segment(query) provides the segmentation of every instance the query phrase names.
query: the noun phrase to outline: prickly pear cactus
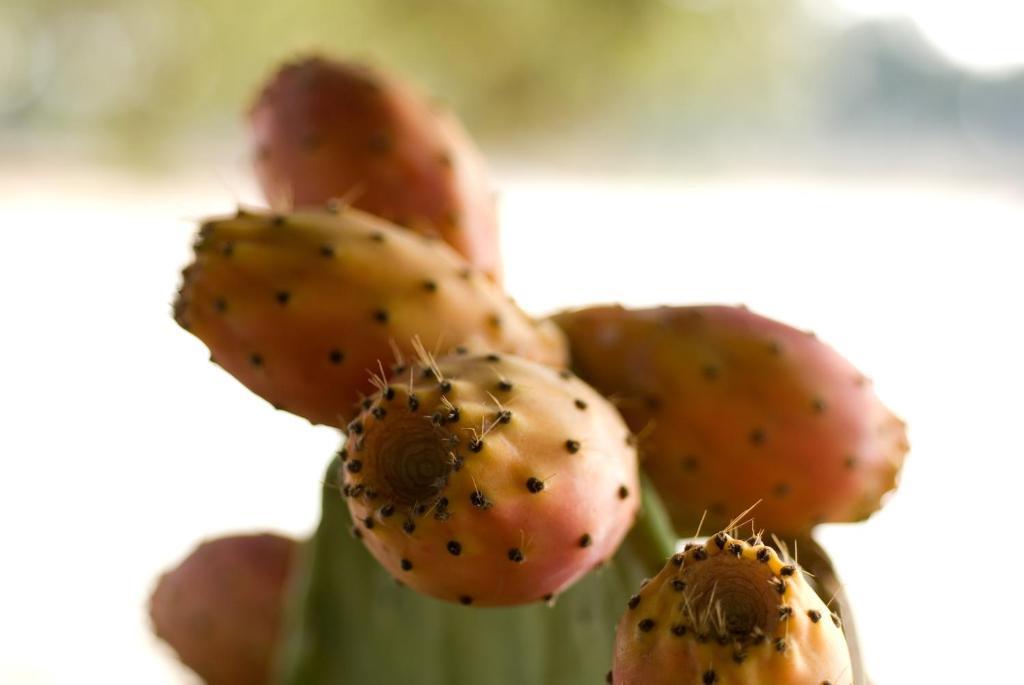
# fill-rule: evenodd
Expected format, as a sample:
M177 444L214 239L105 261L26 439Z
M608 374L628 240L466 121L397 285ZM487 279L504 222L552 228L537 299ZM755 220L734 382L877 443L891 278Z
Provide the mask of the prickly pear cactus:
M830 560L809 534L816 522L864 519L894 487L907 447L905 427L877 398L865 378L835 351L803 332L734 307L595 308L563 313L552 322L531 320L501 289L496 217L491 187L479 155L458 123L399 80L361 66L314 57L286 65L264 86L249 113L258 178L274 211L245 211L204 222L174 307L175 320L209 347L211 359L276 407L346 431L346 442L328 469L322 492L322 522L304 545L273 536L241 536L207 543L159 582L150 606L155 629L207 683L229 685L370 683L432 685L585 685L605 680L622 685L865 685L851 623L832 613L813 588L834 598L848 617L848 604ZM772 533L800 539L809 573L755 536L742 540L728 518L760 500L756 522ZM637 472L637 444L645 468L683 536L704 524L725 531L676 555L668 513ZM577 379L566 369L570 345Z
M880 506L886 494L894 489L908 447L904 424L881 403L866 378L834 350L809 334L738 307L699 306L630 310L617 307L596 307L562 313L555 318L570 340L574 370L597 389L612 396L633 430L641 435L641 461L683 536L692 535L702 519L714 529L726 526L731 516L761 499L756 512L758 524L779 535L802 535L819 522L844 522L866 518Z
M350 534L353 523L340 492L342 485L337 477L341 463L338 459L329 466L323 490L323 513L319 528L305 550L280 653L278 683L285 685L307 685L311 683L415 683L419 685L520 685L525 682L552 685L591 685L602 680L610 667L615 627L624 599L642 579L656 573L672 550L674 539L660 503L645 495L643 511L616 555L549 604L540 602L518 607L483 608L449 603L426 597L395 581Z
M287 582L300 546L292 539L272 534L226 536L205 541L178 566L162 575L150 599L149 611L155 633L175 650L181 660L210 685L263 685L270 680L274 652L279 639L285 604Z
M723 532L672 557L661 572L630 599L618 627L612 681L617 685L823 685L850 685L853 676L850 658L840 621L810 587L801 568L790 559L784 559L758 539L740 540Z
M435 360L423 351L422 362L389 379L378 378L379 388L362 414L348 426L350 441L342 452L345 495L355 522L355 533L395 578L419 591L463 605L508 605L550 600L578 578L613 555L640 509L636 453L629 431L615 409L588 385L570 375L508 354L454 355Z
M332 199L347 198L354 206L414 231L437 236L454 247L470 264L497 279L501 271L495 197L482 156L453 114L423 97L406 82L364 65L312 56L284 65L263 88L249 112L257 176L271 205L281 210L321 206Z
M369 375L391 361L398 365L413 354L412 341L417 335L428 348L444 351L459 346L518 355L561 368L567 362L563 335L549 322L535 322L510 301L498 286L473 269L446 244L410 233L355 209L338 206L332 210L282 214L250 210L204 222L196 242L194 262L186 268L174 311L176 321L210 347L211 358L251 390L276 406L321 424L344 426L359 410L357 403L375 390Z

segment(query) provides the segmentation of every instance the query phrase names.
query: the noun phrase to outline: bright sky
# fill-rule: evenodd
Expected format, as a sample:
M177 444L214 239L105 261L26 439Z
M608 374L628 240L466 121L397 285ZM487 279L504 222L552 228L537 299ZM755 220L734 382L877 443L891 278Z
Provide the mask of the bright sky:
M851 15L862 17L882 17L907 16L913 20L927 39L940 51L956 62L968 67L981 70L996 70L1024 66L1024 42L1021 38L1021 31L1024 24L1024 4L1015 0L973 0L969 2L949 0L834 0L835 4Z

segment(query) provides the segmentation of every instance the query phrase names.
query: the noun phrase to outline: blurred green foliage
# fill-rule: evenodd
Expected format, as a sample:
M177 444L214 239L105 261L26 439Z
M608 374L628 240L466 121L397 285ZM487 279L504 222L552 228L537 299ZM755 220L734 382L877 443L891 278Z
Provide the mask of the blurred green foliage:
M479 136L509 140L545 132L553 139L570 135L579 122L640 121L655 129L687 118L736 117L754 111L783 119L800 103L795 80L813 46L796 0L388 0L247 2L238 0L4 0L0 5L0 131L99 135L118 143L161 145L184 134L234 131L256 87L281 60L315 51L364 59L401 72L454 107Z

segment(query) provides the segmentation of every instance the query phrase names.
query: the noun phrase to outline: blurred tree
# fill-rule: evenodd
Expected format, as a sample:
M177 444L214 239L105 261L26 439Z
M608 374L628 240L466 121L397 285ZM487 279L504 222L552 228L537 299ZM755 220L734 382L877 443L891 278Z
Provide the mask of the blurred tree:
M0 131L104 135L134 148L162 145L183 133L216 134L233 128L258 84L280 60L317 50L367 60L398 70L455 107L475 132L493 140L548 132L551 139L568 136L569 122L643 120L658 130L688 117L730 119L754 111L783 118L798 100L794 83L812 45L796 0L382 0L258 2L220 0L7 0L0 7Z

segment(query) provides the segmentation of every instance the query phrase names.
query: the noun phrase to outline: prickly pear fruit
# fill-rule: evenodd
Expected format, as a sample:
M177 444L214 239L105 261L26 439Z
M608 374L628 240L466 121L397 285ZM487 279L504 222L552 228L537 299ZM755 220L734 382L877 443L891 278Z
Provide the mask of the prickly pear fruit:
M708 523L716 529L727 524L726 512L741 510L761 498L757 520L771 532L797 536L821 521L841 522L866 518L879 507L885 494L894 488L907 448L905 425L881 404L865 377L840 355L811 335L738 307L702 306L629 310L618 307L598 307L562 313L555 318L569 337L575 371L600 391L615 397L631 428L641 435L641 460L682 535L692 534L706 510Z
M481 156L455 117L432 104L404 82L362 65L314 57L284 65L267 83L248 113L255 147L255 168L268 201L277 208L320 206L335 198L350 198L354 206L418 232L440 236L479 269L496 278L500 271L497 219L493 190Z
M380 365L410 352L412 338L418 335L428 346L467 346L516 354L558 366L565 364L565 342L551 322L536 323L510 302L500 288L471 268L448 245L402 230L357 210L341 206L330 212L279 214L249 212L205 222L195 247L195 262L184 270L184 280L175 307L175 320L209 346L213 359L255 393L281 408L318 423L341 426L354 416L354 404L374 390L368 375Z
M756 539L751 544L722 532L702 544L689 544L686 551L673 556L659 574L631 598L617 629L612 682L616 685L764 685L849 685L852 681L850 658L840 622L806 582L802 569Z
M348 426L349 442L341 453L345 495L355 523L353 531L394 578L419 591L446 600L478 605L511 605L551 598L614 553L634 520L639 505L636 451L627 439L627 428L613 407L586 384L566 373L508 355L466 355L423 362L383 382L366 410Z
M211 685L263 685L270 681L271 664L281 625L288 576L299 547L294 540L272 534L226 536L204 542L176 568L161 577L150 599L149 609L155 633L175 650L182 661Z

